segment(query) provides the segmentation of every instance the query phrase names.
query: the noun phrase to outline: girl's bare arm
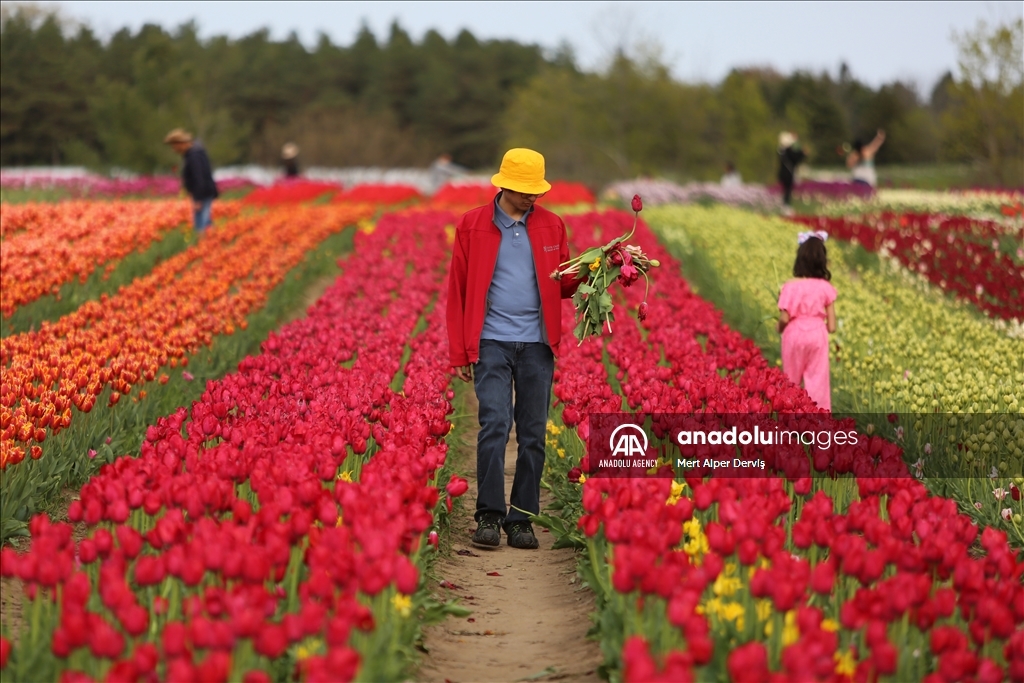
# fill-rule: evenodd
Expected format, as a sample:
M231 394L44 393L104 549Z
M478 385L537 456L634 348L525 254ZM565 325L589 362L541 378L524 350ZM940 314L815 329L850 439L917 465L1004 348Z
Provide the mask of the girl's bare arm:
M834 304L833 302L826 307L827 325L827 329L829 333L834 333L837 328L837 322Z
M886 137L884 130L878 130L875 137L864 149L865 159L872 159L884 142Z
M778 324L778 332L781 334L790 321L790 316L788 312L784 310L782 310L779 317Z

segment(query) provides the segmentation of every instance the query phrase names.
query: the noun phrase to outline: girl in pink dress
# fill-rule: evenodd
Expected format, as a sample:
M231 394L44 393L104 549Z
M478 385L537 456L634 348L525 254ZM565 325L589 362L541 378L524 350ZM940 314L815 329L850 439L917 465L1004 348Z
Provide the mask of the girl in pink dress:
M796 384L802 383L810 398L821 408L831 411L829 356L828 334L836 331L836 316L834 306L837 292L830 282L831 274L827 267L827 254L825 246L827 235L824 231L799 233L799 245L793 272L795 278L783 284L779 299L780 314L778 328L782 336L781 348L784 373Z

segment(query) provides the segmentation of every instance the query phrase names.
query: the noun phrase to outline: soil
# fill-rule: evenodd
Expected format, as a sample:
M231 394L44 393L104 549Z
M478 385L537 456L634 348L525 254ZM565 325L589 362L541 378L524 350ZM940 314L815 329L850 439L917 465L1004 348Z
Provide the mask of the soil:
M595 602L589 589L580 587L576 571L576 555L572 549L552 550L553 538L546 530L535 528L541 546L537 551L509 548L503 532L501 546L493 550L479 549L469 542L476 525L472 516L475 505L475 429L465 436L470 447L457 450L457 468L464 471L471 487L453 513L450 552L443 554L432 568L438 582L446 582L438 590L440 599L461 598L460 604L474 611L469 617L452 618L426 629L423 645L426 651L417 679L423 682L452 683L488 683L502 681L566 681L585 683L601 681L596 671L602 662L599 644L587 637ZM506 450L505 494L510 493L515 469L516 447L514 433ZM550 501L542 489L541 508ZM467 408L476 415L475 398Z
M16 578L1 578L0 583L0 621L3 625L4 635L11 639L13 645L17 644L23 624L23 593L21 581Z

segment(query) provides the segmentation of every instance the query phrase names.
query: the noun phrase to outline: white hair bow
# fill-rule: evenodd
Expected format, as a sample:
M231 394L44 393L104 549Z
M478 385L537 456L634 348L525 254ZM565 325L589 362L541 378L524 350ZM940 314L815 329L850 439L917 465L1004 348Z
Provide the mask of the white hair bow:
M812 237L816 237L826 242L828 238L828 233L822 230L816 231L798 232L798 244L802 244Z

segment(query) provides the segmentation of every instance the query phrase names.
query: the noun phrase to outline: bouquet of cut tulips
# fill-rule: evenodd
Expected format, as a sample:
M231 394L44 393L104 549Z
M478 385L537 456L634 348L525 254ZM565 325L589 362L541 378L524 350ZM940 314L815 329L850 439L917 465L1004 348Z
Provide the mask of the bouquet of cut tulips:
M639 246L626 244L635 231L638 215L642 208L642 201L639 195L634 195L631 206L635 214L633 229L602 246L591 247L575 258L561 264L550 276L557 280L565 276L578 277L582 271L586 276L586 280L582 282L572 298L576 314L575 336L581 344L587 337L602 334L606 326L609 334L612 330L611 324L614 318L612 297L607 288L616 281L627 288L643 276L646 283L645 296L637 311L638 319L645 320L647 313L646 293L649 289L648 270L660 265L659 261L649 258Z

